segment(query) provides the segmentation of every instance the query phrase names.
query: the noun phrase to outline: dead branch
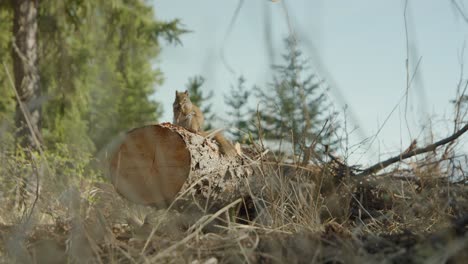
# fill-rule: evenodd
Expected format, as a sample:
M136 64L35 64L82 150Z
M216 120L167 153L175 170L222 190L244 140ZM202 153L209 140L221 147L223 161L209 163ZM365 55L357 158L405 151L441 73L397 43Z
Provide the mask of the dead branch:
M422 148L417 148L408 152L404 152L400 154L386 160L373 165L359 173L356 177L362 177L370 175L374 173L387 167L392 164L417 155L428 152L433 151L438 147L446 144L455 140L463 134L468 130L468 124L465 124L465 126L450 136L446 138Z
M461 16L463 20L467 23L468 23L468 17L462 9L458 2L456 0L452 0L452 5L455 6L455 7Z
M31 119L31 115L28 108L25 106L21 100L20 95L19 95L9 71L4 61L3 60L3 65L9 81L11 86L15 93L15 96L19 105L21 111L25 119L33 140L36 145L37 148L41 154L42 155L43 155L42 140L40 136L40 132L36 129L35 130L32 124Z
M40 184L39 173L37 163L33 153L32 152L30 148L29 150L29 154L31 157L31 161L32 169L33 169L36 180L36 186L35 193L35 197L27 218L27 222L29 222L33 213L40 196L39 189Z

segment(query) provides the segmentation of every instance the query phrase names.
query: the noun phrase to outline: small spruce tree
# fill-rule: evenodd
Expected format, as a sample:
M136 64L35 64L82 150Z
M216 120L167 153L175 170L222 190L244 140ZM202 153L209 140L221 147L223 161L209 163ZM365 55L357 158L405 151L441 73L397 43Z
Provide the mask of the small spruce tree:
M206 96L203 92L201 88L205 82L205 78L198 75L190 78L189 79L186 87L189 92L192 103L201 108L201 110L205 119L203 130L208 130L213 128L212 124L215 118L215 114L211 111L212 104L207 102L213 97L213 91L210 91Z
M248 139L248 132L249 117L252 111L247 107L249 102L251 91L245 88L245 79L242 75L238 79L236 86L232 86L229 94L224 96L224 100L230 109L229 109L227 113L232 119L232 128L230 129L230 133L234 140L242 143L246 143Z
M326 119L331 117L324 114L324 110L327 105L323 91L320 88L323 81L318 78L316 74L311 73L306 60L302 59L301 51L297 49L296 42L292 37L285 40L287 52L283 55L284 64L276 65L273 66L274 73L273 82L269 85L267 89L256 89L256 93L260 101L259 115L254 118L259 120L263 138L271 143L276 142L282 143L287 142L292 143L294 152L301 155L309 148L310 144L314 142L328 144L332 142L330 133L319 133ZM286 149L279 149L280 152ZM314 151L319 152L316 148Z

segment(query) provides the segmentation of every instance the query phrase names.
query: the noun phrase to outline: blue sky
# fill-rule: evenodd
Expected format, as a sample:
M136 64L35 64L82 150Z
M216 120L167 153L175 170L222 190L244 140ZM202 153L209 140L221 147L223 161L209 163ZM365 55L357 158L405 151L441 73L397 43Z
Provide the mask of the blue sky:
M305 56L313 70L325 80L330 89L328 96L337 111L342 112L344 105L348 106L349 131L356 127L350 138L350 146L359 142L364 138L374 136L389 115L389 118L370 147L366 147L354 153L354 160L360 160L362 156L371 163L406 148L413 137L417 138L421 145L430 140L430 134L436 139L447 136L451 131L452 106L449 101L455 97L456 86L460 77L460 63L466 62L466 55L462 57L461 52L468 35L468 26L449 1L423 0L409 0L407 14L409 42L410 74L414 73L418 59L420 63L409 91L407 113L408 131L405 120L405 100L400 101L406 89L406 46L404 16L404 1L364 0L347 1L329 0L289 0L285 2L286 10L281 1L253 0L244 1L231 32L227 36L229 24L239 2L235 0L201 0L197 1L177 0L153 0L157 18L164 20L179 18L192 33L182 36L183 46L172 46L164 44L161 55L157 63L165 75L165 83L153 94L156 100L163 103L165 113L160 121L171 121L174 90L183 90L189 77L200 74L206 78L205 89L214 91L214 112L226 119L223 96L241 73L247 79L247 88L256 85L263 87L271 80L270 64L282 62L280 57L284 50L283 40L291 31L295 35ZM234 75L223 62L221 54L223 50L228 64L235 71ZM266 25L270 25L271 35L268 40ZM268 42L272 49L273 57L269 56ZM462 7L468 12L468 5ZM465 69L465 79L468 74Z

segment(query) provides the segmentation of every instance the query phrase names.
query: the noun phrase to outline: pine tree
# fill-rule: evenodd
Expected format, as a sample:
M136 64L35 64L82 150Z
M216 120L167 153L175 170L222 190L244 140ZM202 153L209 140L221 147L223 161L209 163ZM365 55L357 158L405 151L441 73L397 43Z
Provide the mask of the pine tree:
M42 108L42 132L46 144L52 151L56 142L74 145L85 151L92 152L105 146L114 135L133 127L151 121L156 121L161 111L158 103L148 98L162 82L162 72L153 65L159 54L161 38L173 44L180 43L179 36L185 32L177 19L167 22L161 22L155 18L153 8L144 1L136 0L119 1L114 0L81 1L69 0L59 1L45 0L32 2L39 3L38 16L38 64L42 97L37 101ZM12 49L13 3L20 3L13 1L6 5L2 0L0 14L2 21L0 25L0 54L7 54L3 48ZM0 98L0 115L2 124L9 124L13 118L11 108L15 100L8 88L4 71L0 71L0 90L5 96ZM6 56L2 56L9 70L13 70L12 61Z
M0 87L0 147L2 151L8 148L12 148L13 142L13 137L12 133L7 133L14 130L14 122L13 118L14 114L16 101L14 91L8 79L4 66L7 66L8 72L12 73L11 43L13 35L11 31L13 19L13 12L11 12L11 1L5 1L0 3L0 22L1 20L0 26Z
M41 104L38 103L41 92L38 69L38 42L37 38L38 32L38 8L39 2L30 0L12 0L13 18L13 35L11 52L12 56L14 84L18 98L17 99L15 114L15 122L17 130L16 137L22 147L32 147L34 150L40 148L42 138L40 130L42 117Z
M257 95L260 101L261 106L259 116L262 135L267 141L284 143L289 141L293 146L295 154L303 154L310 144L315 141L321 143L330 141L330 134L318 135L326 117L322 114L326 106L323 92L320 91L322 81L312 72L311 74L306 60L302 59L301 52L298 48L293 38L286 38L286 44L287 52L283 56L284 64L273 66L274 73L273 81L266 90L260 89L256 89Z
M212 104L208 102L213 96L213 91L210 91L206 96L203 92L201 88L205 82L204 76L196 76L189 78L186 88L189 92L191 102L201 108L201 110L205 119L203 130L209 130L213 128L212 124L215 118L216 118L215 114L211 112Z
M245 88L245 80L243 76L240 76L236 86L231 86L231 90L229 94L224 96L224 102L228 105L230 109L227 113L232 119L232 129L230 129L230 133L235 141L246 143L248 139L248 132L249 117L252 111L248 109L249 98L252 92Z

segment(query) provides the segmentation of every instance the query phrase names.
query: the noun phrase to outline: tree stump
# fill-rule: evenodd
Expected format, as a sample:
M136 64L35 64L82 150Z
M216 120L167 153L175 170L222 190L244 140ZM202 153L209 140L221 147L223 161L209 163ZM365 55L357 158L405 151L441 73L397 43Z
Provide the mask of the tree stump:
M149 125L131 130L127 133L122 142L117 148L111 158L110 165L110 174L113 185L122 196L136 203L161 207L168 207L178 196L178 200L194 200L200 203L223 206L248 193L249 181L253 173L252 167L247 165L245 160L239 156L231 157L222 155L215 141L211 139L189 131L182 127L166 123L154 125Z

